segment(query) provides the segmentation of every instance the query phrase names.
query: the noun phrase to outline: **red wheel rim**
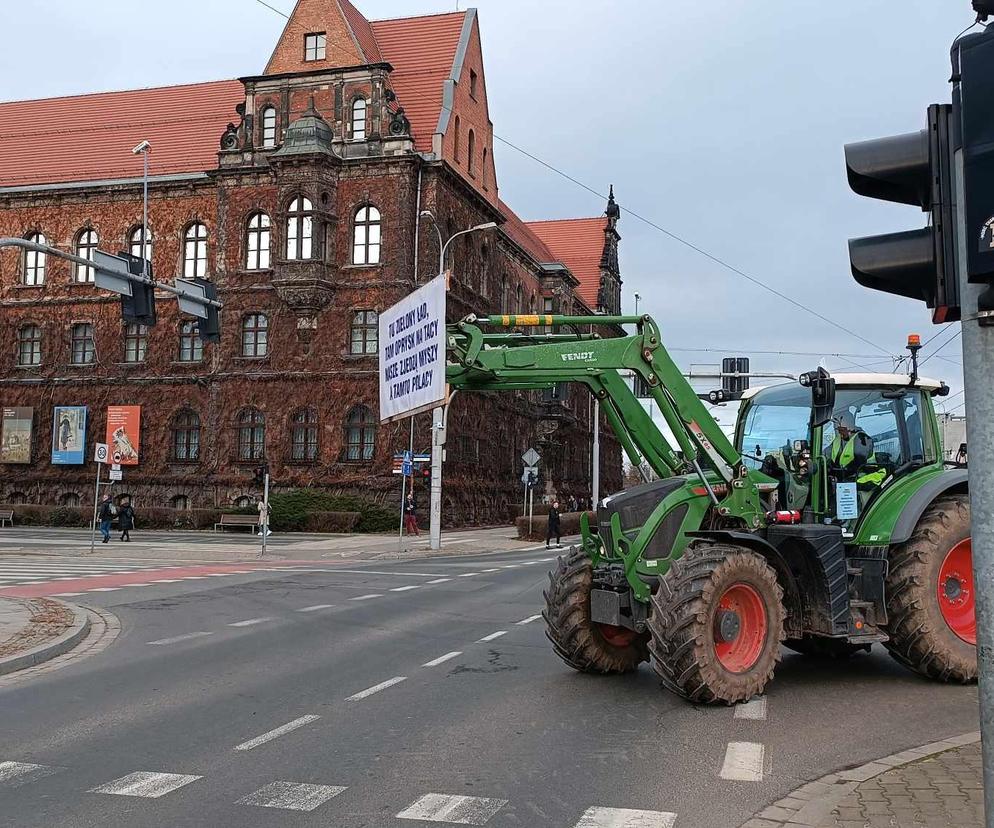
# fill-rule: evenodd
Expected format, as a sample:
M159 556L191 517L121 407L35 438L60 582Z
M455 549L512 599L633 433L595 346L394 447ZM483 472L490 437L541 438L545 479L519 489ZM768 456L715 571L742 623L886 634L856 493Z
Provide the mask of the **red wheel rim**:
M715 652L719 661L726 670L733 673L743 673L755 666L762 652L767 639L768 627L766 608L757 590L746 583L737 583L728 588L721 596L715 618L714 637Z
M600 633L607 643L615 647L626 647L633 641L636 635L634 631L623 627L600 623L597 626Z
M938 602L941 613L948 626L960 639L976 647L975 591L973 573L971 540L967 538L954 546L946 555L940 568L937 589Z

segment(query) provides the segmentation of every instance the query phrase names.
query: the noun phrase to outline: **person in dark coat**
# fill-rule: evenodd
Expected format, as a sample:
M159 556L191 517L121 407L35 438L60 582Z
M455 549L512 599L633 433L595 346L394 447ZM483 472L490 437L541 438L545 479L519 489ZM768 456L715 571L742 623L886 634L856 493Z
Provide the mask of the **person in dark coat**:
M134 526L135 511L131 503L130 498L125 498L118 511L118 522L121 533L121 541L125 541L130 542L130 531Z
M404 506L404 524L406 534L411 535L420 536L417 520L416 503L413 494L408 494Z
M101 543L108 543L110 540L111 528L117 510L112 501L109 494L105 494L100 505L98 513L99 528L103 537Z
M560 510L560 503L556 499L551 506L548 513L546 548L550 548L550 540L555 535L557 548L561 548Z

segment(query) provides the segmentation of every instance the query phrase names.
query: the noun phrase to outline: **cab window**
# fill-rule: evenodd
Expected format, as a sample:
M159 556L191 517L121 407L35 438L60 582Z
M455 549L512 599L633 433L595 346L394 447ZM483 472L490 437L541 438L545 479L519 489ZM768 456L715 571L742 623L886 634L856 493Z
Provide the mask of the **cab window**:
M921 412L922 404L920 392L916 390L905 391L900 395L887 395L879 389L845 389L837 391L835 415L847 411L853 415L857 428L872 439L876 465L885 467L892 471L911 462L926 463L929 459L926 455L927 436L924 432ZM823 429L823 451L828 452L836 436L834 423L829 422Z

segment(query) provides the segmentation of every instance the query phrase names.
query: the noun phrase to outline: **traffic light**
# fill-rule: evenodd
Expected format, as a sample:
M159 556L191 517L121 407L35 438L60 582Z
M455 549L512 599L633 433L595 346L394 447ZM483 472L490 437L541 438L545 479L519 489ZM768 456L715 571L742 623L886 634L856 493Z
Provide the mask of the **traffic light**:
M724 376L726 374L748 374L750 369L750 362L748 357L732 357L722 359L722 390L731 395L738 395L749 388L749 376L738 377Z
M199 336L202 342L220 342L221 337L220 328L219 310L216 306L208 305L205 309L207 314L206 318L199 318L197 323ZM197 277L187 280L200 286L204 291L205 299L217 301L217 289L214 283L207 279Z
M936 104L928 107L928 128L918 132L847 144L845 154L849 186L858 194L881 200L918 206L929 215L928 226L920 229L848 240L853 277L861 285L885 292L922 300L933 310L933 323L953 322L960 318L959 295L955 252L953 134L952 105Z
M527 487L530 489L534 489L538 484L538 475L534 472L530 472L528 478Z
M120 297L122 318L127 321L134 322L150 327L156 324L156 315L154 289L154 285L131 281L130 284L132 295L128 296L122 293ZM146 275L152 279L152 265L143 258L120 251L117 255L127 261L129 273L136 276Z
M268 465L262 465L254 468L253 471L253 483L259 486L263 486L265 482L265 477L268 472Z

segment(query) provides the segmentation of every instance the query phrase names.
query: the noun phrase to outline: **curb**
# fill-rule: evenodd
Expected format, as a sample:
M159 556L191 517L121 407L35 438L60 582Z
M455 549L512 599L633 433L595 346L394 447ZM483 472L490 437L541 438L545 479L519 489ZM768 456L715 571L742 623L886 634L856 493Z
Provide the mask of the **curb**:
M927 744L884 757L858 766L827 775L799 787L787 796L775 802L742 824L739 828L815 828L829 815L839 802L855 790L860 784L898 767L912 763L963 746L980 742L980 731L974 731Z
M73 611L75 621L72 627L56 639L37 646L20 654L0 659L0 676L2 676L35 666L67 653L83 640L89 634L91 623L89 614L81 608L61 601L59 603Z

